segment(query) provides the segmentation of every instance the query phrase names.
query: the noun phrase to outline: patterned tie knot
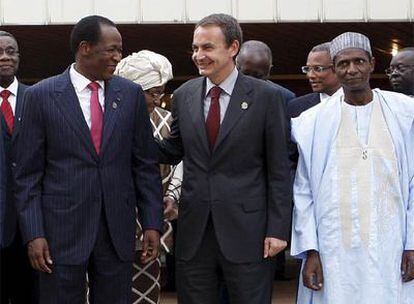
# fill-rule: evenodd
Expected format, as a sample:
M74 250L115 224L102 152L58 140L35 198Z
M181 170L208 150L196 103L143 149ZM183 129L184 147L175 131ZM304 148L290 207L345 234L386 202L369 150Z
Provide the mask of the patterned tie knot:
M222 89L218 86L215 86L210 89L210 93L211 99L218 99L221 93Z
M4 99L8 99L8 98L11 94L12 93L8 90L2 90L4 91L0 92L0 96Z
M100 87L100 85L96 82L92 82L88 84L88 88L93 92L97 92Z

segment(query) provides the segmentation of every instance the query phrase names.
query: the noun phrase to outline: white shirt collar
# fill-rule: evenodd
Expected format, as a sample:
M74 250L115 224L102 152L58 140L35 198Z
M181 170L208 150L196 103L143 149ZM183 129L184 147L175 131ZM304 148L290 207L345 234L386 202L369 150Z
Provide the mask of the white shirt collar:
M17 96L18 86L18 82L16 77L14 77L14 79L10 86L6 88L4 88L0 86L0 92L4 90L6 90L10 91L12 95Z
M81 92L82 91L87 88L87 87L91 82L91 80L90 80L80 73L75 69L75 63L73 63L70 68L70 78L73 85L77 93ZM100 81L96 81L104 91L105 88L105 82L102 80L98 80Z
M329 95L325 93L320 93L320 99L321 103L322 103L326 102L329 98L333 97L337 97L338 96L343 95L343 90L341 86L334 94L330 95Z
M238 71L236 67L234 69L227 78L218 85L224 92L230 96L231 96L233 90L238 76ZM212 87L216 86L215 84L211 82L211 81L207 76L206 81L206 92L205 94L207 95Z

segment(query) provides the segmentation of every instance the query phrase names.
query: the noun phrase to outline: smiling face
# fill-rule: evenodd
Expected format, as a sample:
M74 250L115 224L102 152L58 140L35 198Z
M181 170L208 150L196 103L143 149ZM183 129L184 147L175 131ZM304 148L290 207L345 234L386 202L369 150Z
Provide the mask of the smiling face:
M93 44L83 41L80 43L77 60L77 67L83 75L92 81L99 80L107 80L111 79L117 65L122 57L122 39L120 34L116 27L101 24L100 29L100 38L97 44Z
M3 87L7 87L11 84L18 69L19 63L19 55L17 42L12 37L6 36L0 36L0 85Z
M363 49L350 48L342 51L337 54L334 61L334 67L335 73L338 79L345 91L357 91L370 90L369 80L370 76L374 69L375 63L374 57L370 59L367 53Z
M319 51L315 52L310 52L308 56L306 66L311 67L309 71L306 75L312 88L313 92L324 93L331 95L337 91L340 86L339 82L333 70L333 64L329 53L325 51ZM318 66L326 68L325 70L318 72L313 68Z
M229 45L226 44L224 34L219 26L211 25L206 26L200 26L196 28L194 32L192 48L193 52L192 58L200 74L207 77L215 84L219 84L228 77L233 70L235 66L233 58L237 53L239 48L239 43L236 39Z

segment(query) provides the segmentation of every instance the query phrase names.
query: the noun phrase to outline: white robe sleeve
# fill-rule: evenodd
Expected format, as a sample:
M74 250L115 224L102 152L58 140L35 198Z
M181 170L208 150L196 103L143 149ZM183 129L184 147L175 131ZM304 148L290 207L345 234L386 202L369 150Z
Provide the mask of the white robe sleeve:
M292 226L291 255L301 259L306 257L306 252L310 250L318 250L318 244L315 215L315 208L308 169L306 165L306 159L310 159L308 149L303 149L306 144L302 147L300 138L307 140L309 135L310 134L302 134L310 131L305 128L301 127L292 120L292 132L293 140L298 143L299 157L297 169L294 184L294 204Z
M409 171L411 175L409 178L409 188L408 201L406 213L406 225L407 229L406 234L406 240L404 250L414 250L414 173L411 169ZM408 145L410 152L408 152L409 164L414 165L414 156L412 152L414 147L414 124L410 130L409 138L411 143Z

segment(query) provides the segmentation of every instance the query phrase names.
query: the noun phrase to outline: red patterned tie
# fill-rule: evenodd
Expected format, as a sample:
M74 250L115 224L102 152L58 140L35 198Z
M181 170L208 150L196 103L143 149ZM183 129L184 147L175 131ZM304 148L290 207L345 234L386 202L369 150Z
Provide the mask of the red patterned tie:
M221 88L215 85L210 91L211 102L208 114L206 121L206 129L211 151L213 150L219 130L220 126L220 108L219 99L221 92Z
M8 99L11 93L11 92L7 90L3 90L0 94L1 98L2 96L1 110L5 119L8 129L8 133L12 135L14 123L14 117L12 109Z
M91 91L90 105L91 121L91 128L90 128L92 140L97 154L99 154L100 150L102 134L103 126L103 113L102 108L99 102L99 98L98 94L99 84L95 82L91 82L88 87Z

